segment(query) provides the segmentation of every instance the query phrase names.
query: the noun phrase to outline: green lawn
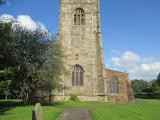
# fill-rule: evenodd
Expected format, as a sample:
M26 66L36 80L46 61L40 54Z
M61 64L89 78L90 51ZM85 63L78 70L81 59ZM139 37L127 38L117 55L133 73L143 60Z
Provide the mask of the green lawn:
M32 106L28 106L24 107L16 107L6 111L7 112L1 113L0 114L0 120L31 120L32 118L32 111L34 107ZM56 119L63 111L63 110L59 108L49 107L43 106L43 120L56 120Z
M21 103L21 101L13 100L9 100L11 101L0 101L0 107L6 108L4 109L0 109L0 120L31 120L32 118L32 111L34 108L34 106L33 105L27 106L23 106ZM90 106L96 105L107 104L104 102L78 102L69 101L65 102L54 102L51 104L46 104L42 105L43 120L55 120L63 113L65 109L70 108L74 108Z
M0 120L32 120L32 111L34 108L34 106L33 105L27 106L22 106L22 104L18 101L19 102L15 101L7 101L9 102L0 101L0 105L2 108L2 106L6 108L0 110ZM42 114L43 120L57 120L55 119L59 117L58 116L63 112L63 109L61 108L50 106L42 106L43 116ZM7 107L8 106L10 107Z
M141 102L134 104L125 104L115 105L117 104L108 105L106 104L107 105L103 107L99 107L97 108L92 110L91 113L93 120L160 120L160 100L141 100Z
M70 108L81 107L85 107L89 106L93 108L91 111L91 114L93 118L93 120L160 120L160 100L138 100L140 101L134 104L117 104L110 102L75 102L71 101L63 102L55 102L51 104L48 104L42 105L43 111L43 120L56 120L56 117L57 119L59 115L63 113L65 109ZM3 102L5 101L0 101L0 120L31 120L32 115L32 111L34 108L34 106L33 105L29 106L22 106L22 104L20 104L20 101L15 101L11 100L13 101Z

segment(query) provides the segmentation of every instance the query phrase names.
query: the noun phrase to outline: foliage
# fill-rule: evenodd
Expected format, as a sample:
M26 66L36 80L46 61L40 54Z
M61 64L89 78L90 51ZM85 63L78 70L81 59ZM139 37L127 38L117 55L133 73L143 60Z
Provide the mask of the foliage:
M14 52L15 48L14 43L15 43L14 34L12 30L12 22L5 23L1 22L0 23L0 69L2 70L9 67L15 67L16 65L16 60Z
M151 94L156 93L154 94L159 93L160 93L160 72L159 74L155 80L149 81L148 82L144 80L132 80L131 82L132 88L135 94L136 92L136 94L139 93L146 93L150 94L153 93Z
M51 94L54 91L52 90L56 91L60 91L64 88L63 87L61 80L62 80L61 76L64 71L65 73L65 67L63 65L63 60L62 62L63 56L63 54L62 53L60 44L57 43L57 41L51 41L49 44L48 50L42 55L42 59L45 59L43 66L43 67L39 72L39 77L43 83L40 87L41 90L46 91Z
M160 93L160 73L159 73L156 79L157 80L153 80L150 86L150 88L151 88L153 92L158 93Z
M6 96L5 99L6 101L7 99L10 94L10 86L12 82L13 81L8 79L12 78L13 74L12 70L10 69L12 68L7 68L9 69L0 70L0 92L1 94Z
M0 45L0 69L12 68L14 74L15 74L13 78L12 79L11 90L10 90L12 95L17 96L23 99L23 102L26 103L33 100L35 96L37 91L42 90L46 91L50 94L52 90L54 90L62 88L62 85L60 84L61 80L60 76L63 72L65 70L63 65L61 48L60 46L54 39L50 38L49 33L48 33L40 28L36 30L31 30L24 28L17 24L16 25L14 20L10 22L4 23L5 22L0 22L0 38L1 36Z
M18 26L15 31L15 40L16 38L15 45L15 50L16 58L18 65L18 72L17 77L19 82L20 90L20 95L23 99L25 103L28 102L29 98L30 100L35 96L37 89L38 91L39 84L41 84L41 83L38 78L38 70L41 69L43 61L43 60L40 59L41 54L47 49L47 45L41 41L45 39L47 33L43 33L45 32L40 29L35 30L37 31L32 31L22 28Z
M6 3L6 0L0 0L0 6Z
M151 89L155 92L156 92L160 93L160 85L156 82L158 81L153 81L151 87Z
M160 93L154 92L144 92L142 93L138 93L134 95L135 98L142 99L159 99L160 101Z
M143 91L148 88L148 84L147 81L141 80L139 80L135 79L137 80L132 80L131 83L132 88L134 93L138 93Z
M70 98L70 100L77 102L80 101L77 95L71 95Z
M160 87L160 72L157 77L156 81Z
M10 86L12 82L11 80L4 80L6 81L1 81L0 84L0 92L4 94L6 96L5 100L7 100L7 98L10 94Z

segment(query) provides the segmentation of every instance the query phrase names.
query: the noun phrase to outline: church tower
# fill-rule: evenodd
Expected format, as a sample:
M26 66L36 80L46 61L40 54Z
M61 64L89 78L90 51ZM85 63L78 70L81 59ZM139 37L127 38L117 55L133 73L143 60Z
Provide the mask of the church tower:
M67 74L62 75L64 86L68 87L69 89L65 91L63 91L63 95L66 96L70 96L71 94L79 96L82 99L89 99L98 98L98 96L104 95L105 90L104 81L104 66L103 57L102 40L100 28L100 0L60 0L60 6L59 29L59 37L58 35L59 40L62 45L64 56L64 62L65 66L68 71Z

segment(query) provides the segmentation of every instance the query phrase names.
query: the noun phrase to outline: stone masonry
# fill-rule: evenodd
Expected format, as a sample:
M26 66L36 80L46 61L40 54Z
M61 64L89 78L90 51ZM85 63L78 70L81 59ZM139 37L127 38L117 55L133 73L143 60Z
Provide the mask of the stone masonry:
M102 99L107 100L113 100L117 97L123 101L130 101L133 97L132 91L130 86L128 83L128 74L105 69L105 67L103 59L102 36L100 29L100 0L60 0L60 7L59 26L59 30L58 39L63 47L64 59L65 66L69 73L62 75L63 83L65 86L69 88L61 93L58 93L56 96L57 99L68 99L70 95L74 94L75 95L79 96L81 100L98 100ZM84 72L83 75L83 85L79 86L73 86L72 79L73 79L72 75L73 69L75 65L80 65ZM119 82L119 94L109 94L107 91L107 83L113 76L117 77ZM84 19L83 24L75 24L76 19L75 18L75 9L80 9L84 11L84 14L81 16L85 18ZM79 15L77 19L80 19ZM79 22L82 22L83 18L82 20Z

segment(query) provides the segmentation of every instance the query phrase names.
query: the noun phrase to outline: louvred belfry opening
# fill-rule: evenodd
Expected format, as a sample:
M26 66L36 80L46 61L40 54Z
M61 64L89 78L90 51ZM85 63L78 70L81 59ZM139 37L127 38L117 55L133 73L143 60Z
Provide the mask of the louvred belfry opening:
M77 8L74 13L75 13L74 16L74 24L77 25L85 25L85 13L83 9L81 8Z

